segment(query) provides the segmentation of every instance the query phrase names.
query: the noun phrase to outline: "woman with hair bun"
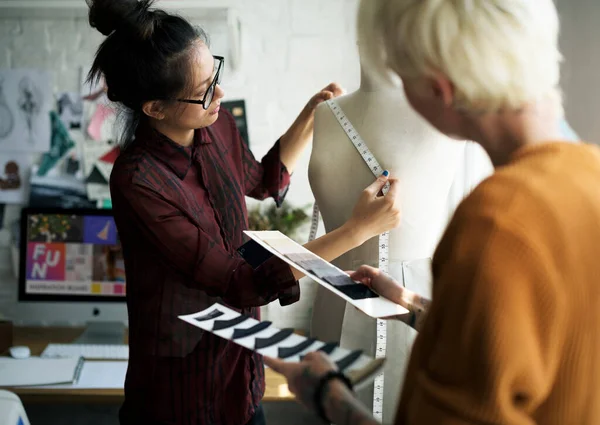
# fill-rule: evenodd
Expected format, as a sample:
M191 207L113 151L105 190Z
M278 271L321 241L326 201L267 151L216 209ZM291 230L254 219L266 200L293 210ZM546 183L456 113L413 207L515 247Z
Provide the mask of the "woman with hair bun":
M120 104L127 117L121 139L122 151L114 166L110 181L114 215L122 245L126 272L130 354L125 386L125 400L120 412L120 424L166 424L227 425L264 424L260 402L265 389L263 357L184 323L177 316L199 311L217 302L225 303L246 315L259 319L259 307L277 299L283 306L299 300L298 277L287 264L273 256L255 269L237 254L247 225L246 196L261 199L272 197L279 205L285 196L293 169L312 137L315 106L342 93L335 83L314 95L288 130L259 163L239 136L233 117L220 109L225 58L211 55L204 32L180 17L151 8L151 0L88 0L90 24L107 37L98 50L88 79L105 79L109 99ZM339 229L308 244L307 248L329 261L399 224L399 213L396 201L397 184L384 173L360 196L351 219ZM385 198L377 195L388 180L392 186Z

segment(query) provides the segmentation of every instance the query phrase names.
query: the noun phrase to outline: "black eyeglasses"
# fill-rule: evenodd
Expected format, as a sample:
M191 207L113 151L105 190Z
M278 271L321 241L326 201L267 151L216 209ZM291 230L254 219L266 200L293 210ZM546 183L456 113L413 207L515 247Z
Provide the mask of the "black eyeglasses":
M222 76L223 72L224 62L224 57L220 56L213 56L215 61L219 61L216 73L214 78L207 90L202 100L184 99L177 99L177 101L186 103L202 105L204 110L208 110L213 99L216 85L221 83Z

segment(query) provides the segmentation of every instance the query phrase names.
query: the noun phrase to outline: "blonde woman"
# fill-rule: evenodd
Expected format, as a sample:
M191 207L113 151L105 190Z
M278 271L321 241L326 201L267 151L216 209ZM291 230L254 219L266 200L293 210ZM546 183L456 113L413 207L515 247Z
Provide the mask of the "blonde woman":
M368 33L374 54L371 61L400 75L411 106L437 129L458 139L470 139L482 145L495 166L495 173L476 188L458 208L436 252L433 262L434 287L432 303L417 305L427 312L411 319L411 323L420 330L412 354L395 423L404 425L537 424L600 424L600 267L600 150L584 143L567 143L561 129L563 113L559 84L558 16L552 0L381 0L381 8ZM376 424L376 420L357 402L325 355L312 354L299 364L288 364L268 358L268 365L285 374L298 398L335 424ZM373 268L363 267L352 276L389 298L413 308L402 287Z

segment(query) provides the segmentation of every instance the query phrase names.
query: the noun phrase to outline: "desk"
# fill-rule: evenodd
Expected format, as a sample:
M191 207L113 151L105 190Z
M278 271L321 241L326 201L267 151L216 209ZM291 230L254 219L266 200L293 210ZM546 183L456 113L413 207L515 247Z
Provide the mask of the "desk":
M21 397L24 403L50 403L54 404L61 403L102 404L121 404L124 397L123 389L47 389L40 387L38 388L15 388L9 389ZM13 345L25 345L29 347L33 355L40 355L48 343L69 343L74 340L83 332L83 328L39 327L15 327L13 335ZM293 395L289 392L286 380L283 376L270 369L266 369L265 373L266 387L263 402L277 402L294 400ZM127 334L124 341L127 342Z

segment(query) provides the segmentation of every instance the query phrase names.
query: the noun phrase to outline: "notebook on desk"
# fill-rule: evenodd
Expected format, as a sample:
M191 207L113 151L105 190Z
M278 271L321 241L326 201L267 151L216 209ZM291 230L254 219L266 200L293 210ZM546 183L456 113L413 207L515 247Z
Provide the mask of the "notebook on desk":
M49 359L36 357L32 357L25 359L16 359L8 357L0 357L0 387L40 386L44 385L67 384L73 384L78 381L84 362L83 358L67 358Z
M123 389L128 365L128 361L112 361L85 361L79 378L76 383L62 384L55 384L43 386L44 389L78 389L82 390L97 389L103 389L114 390Z

